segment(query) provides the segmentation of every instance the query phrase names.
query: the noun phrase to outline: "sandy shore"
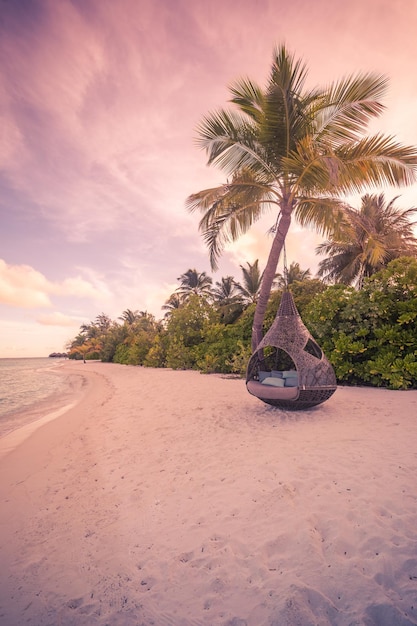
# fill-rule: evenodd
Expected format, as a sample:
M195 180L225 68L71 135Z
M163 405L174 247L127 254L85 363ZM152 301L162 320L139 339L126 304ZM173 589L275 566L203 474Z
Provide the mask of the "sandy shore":
M83 400L56 418L11 443L6 436L0 443L0 626L151 626L325 626L406 626L417 623L417 392L340 388L327 403L306 412L290 413L268 407L246 393L243 381L189 372L145 369L98 363L66 363L62 372L85 378Z

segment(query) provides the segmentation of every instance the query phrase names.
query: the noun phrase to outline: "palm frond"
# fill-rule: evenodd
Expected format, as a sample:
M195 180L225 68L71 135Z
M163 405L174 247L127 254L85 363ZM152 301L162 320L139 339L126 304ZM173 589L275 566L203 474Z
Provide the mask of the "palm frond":
M315 137L317 141L324 141L334 146L347 141L355 141L363 135L371 119L380 116L385 108L379 100L385 93L387 86L387 78L381 75L367 73L347 77L329 86L324 92L324 98L318 102L318 108L316 112L315 121L316 126Z
M239 107L240 110L252 118L256 123L260 123L263 117L264 99L264 95L262 90L258 85L247 78L242 78L231 85L229 89L233 97L232 98L231 102Z
M339 181L340 189L343 193L360 192L365 188L371 186L408 186L417 181L417 148L405 146L397 142L391 137L379 134L374 136L364 138L354 144L339 147L336 152L339 164Z
M194 194L187 199L188 210L193 211L200 210L203 214L199 224L199 229L209 250L211 265L213 269L217 268L217 260L226 244L237 239L249 229L255 221L257 221L266 210L278 202L277 193L273 186L258 180L249 172L244 171L234 178L232 182L217 188L207 190Z
M320 193L331 190L337 195L340 176L340 171L342 164L337 155L330 151L323 153L310 135L305 137L297 143L295 149L290 152L287 157L282 159L282 165L283 169L294 182L293 187L293 195Z
M305 91L304 87L307 76L306 66L301 59L295 60L285 47L281 46L276 52L266 93L264 107L264 116L260 138L262 144L266 146L271 156L275 161L287 156L289 152L295 148L297 141L301 139L311 130L310 126L312 121L312 105L319 96L319 90Z
M355 281L359 274L361 269L361 255L359 249L356 255L346 247L340 246L338 248L332 247L332 255L319 263L317 275L323 279L326 283L335 283L339 282L348 285ZM318 245L316 252L320 254L324 253Z
M303 92L308 73L307 64L301 59L295 59L295 57L284 44L274 48L273 59L270 75L269 86L280 86L283 91L295 93L294 94Z
M302 226L313 226L317 231L321 235L346 233L350 227L346 219L346 202L332 196L312 197L305 196L298 199L295 208L295 217L298 223Z
M320 145L315 144L312 137L307 137L298 143L296 150L292 151L287 158L282 160L283 167L292 177L295 182L293 188L294 195L301 195L305 193L321 193L326 190L331 190L336 196L353 193L361 192L368 186L387 186L410 185L417 180L417 148L404 146L397 142L392 137L379 135L364 138L359 141L341 146L334 151L330 149L326 152L320 151Z
M221 110L204 118L197 129L198 135L197 144L207 152L209 165L215 165L225 171L229 176L244 168L250 168L255 171L268 173L272 179L275 173L271 167L266 150L258 141L256 127L249 121L240 116L225 110Z

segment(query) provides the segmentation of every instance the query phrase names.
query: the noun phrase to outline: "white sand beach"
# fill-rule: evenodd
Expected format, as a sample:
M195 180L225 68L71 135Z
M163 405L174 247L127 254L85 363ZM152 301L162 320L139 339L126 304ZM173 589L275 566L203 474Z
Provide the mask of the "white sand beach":
M5 626L203 626L408 626L417 623L417 391L392 391L377 389L340 387L327 403L304 412L288 412L269 407L247 393L243 380L189 372L150 369L95 362L68 362L60 369L85 381L82 398L60 415L28 432L18 431L0 439L0 625Z

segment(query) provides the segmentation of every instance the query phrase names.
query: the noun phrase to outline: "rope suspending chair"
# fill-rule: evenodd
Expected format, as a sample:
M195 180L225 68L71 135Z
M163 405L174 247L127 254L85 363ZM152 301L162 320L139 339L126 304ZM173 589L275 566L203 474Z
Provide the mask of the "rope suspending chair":
M302 321L291 294L286 286L274 321L250 359L247 370L246 385L249 392L264 402L283 409L296 410L309 408L322 403L332 396L337 387L335 373L330 363ZM285 277L288 271L284 266Z

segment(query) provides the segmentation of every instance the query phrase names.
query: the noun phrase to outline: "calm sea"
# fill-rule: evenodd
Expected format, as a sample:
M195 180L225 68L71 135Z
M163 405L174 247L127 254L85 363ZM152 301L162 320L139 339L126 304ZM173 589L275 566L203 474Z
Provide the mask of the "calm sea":
M57 375L57 369L64 363L65 359L50 358L0 358L0 436L17 428L31 419L31 410L45 402L50 398L54 398L67 387L68 382L65 376ZM25 415L29 417L25 420Z

